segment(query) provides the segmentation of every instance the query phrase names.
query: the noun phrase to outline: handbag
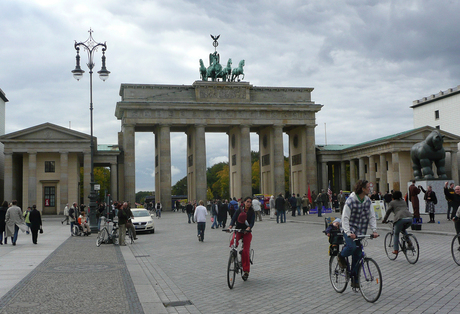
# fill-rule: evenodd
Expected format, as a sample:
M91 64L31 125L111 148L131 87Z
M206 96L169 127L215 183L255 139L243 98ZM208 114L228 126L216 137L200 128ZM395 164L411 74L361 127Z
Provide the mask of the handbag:
M214 217L211 217L211 222L214 222Z
M40 228L39 233L42 234L43 234L43 230L44 229Z

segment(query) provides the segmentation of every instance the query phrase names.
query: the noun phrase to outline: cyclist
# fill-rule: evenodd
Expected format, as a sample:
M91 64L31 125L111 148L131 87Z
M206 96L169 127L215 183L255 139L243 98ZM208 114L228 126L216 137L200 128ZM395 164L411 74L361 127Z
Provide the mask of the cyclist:
M342 215L342 226L346 245L338 256L338 263L343 268L347 267L345 257L352 255L351 271L352 277L352 282L351 284L353 288L358 288L359 284L357 281L357 271L356 266L359 261L362 252L355 242L356 235L363 235L367 233L368 224L371 226L374 237L378 237L376 220L374 210L371 208L372 202L368 196L370 189L370 185L368 181L364 180L359 180L356 184L353 191L348 198L345 203Z
M394 248L393 254L398 254L399 250L399 237L400 231L406 235L407 235L406 229L412 224L412 215L409 211L400 191L394 191L392 195L393 200L389 203L388 208L384 217L381 223L387 223L387 220L392 211L394 215L394 221L393 250ZM413 244L409 243L409 247Z
M236 245L239 241L242 237L243 241L242 262L243 273L243 280L247 280L249 275L250 267L250 248L252 237L251 231L254 225L255 219L255 214L254 210L252 206L252 197L246 197L243 203L243 207L240 207L234 214L230 223L229 229L232 229L233 225L237 229L244 229L246 232L240 232L236 233ZM232 239L230 243L234 240Z

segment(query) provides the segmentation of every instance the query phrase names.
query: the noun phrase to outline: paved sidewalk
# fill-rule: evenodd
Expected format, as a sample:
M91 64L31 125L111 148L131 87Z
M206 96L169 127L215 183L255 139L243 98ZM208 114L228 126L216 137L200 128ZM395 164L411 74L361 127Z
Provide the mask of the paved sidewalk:
M96 234L86 237L70 237L69 226L61 225L59 217L44 217L44 234L39 235L38 245L32 244L31 236L20 233L16 247L9 244L0 246L0 313L80 313L86 310L97 313L231 313L235 312L286 313L330 312L330 302L337 298L337 307L354 305L354 309L362 311L394 313L398 311L417 312L424 307L428 313L453 311L460 287L452 284L451 275L457 268L449 254L451 237L455 234L454 224L438 214L439 224L423 224L421 231L414 231L421 244L421 259L416 265L408 265L403 256L392 262L382 255L381 237L370 244L369 251L372 257L376 256L384 275L384 292L377 305L369 305L361 297L346 292L341 295L333 292L327 278L327 243L320 231L324 229L324 218L316 215L287 216L288 223L279 225L267 216L263 216L263 222L257 222L254 243L256 262L248 282L238 281L232 291L227 288L225 282L225 267L228 254L227 236L218 230L212 230L207 226L204 244L196 240L196 224L186 224L186 214L165 212L161 219L156 219L156 234L141 235L134 245L123 247L109 245L95 246ZM398 305L385 304L392 290L399 278L406 276L409 268L414 277L404 282L404 286L409 290L404 300L418 297L419 307L405 301ZM254 300L252 306L242 307L234 301L235 296ZM384 235L389 226L379 224L380 235ZM436 258L442 254L443 263L436 267ZM315 298L311 291L316 291L321 298ZM425 296L429 296L431 303L425 304ZM249 290L261 297L255 299ZM449 299L441 299L448 292Z

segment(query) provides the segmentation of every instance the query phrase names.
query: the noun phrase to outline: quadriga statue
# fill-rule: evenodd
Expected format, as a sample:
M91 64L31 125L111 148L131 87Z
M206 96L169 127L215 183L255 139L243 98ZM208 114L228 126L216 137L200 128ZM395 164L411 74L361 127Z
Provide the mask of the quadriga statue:
M434 179L434 173L432 169L432 163L436 164L438 179L447 179L445 167L445 151L443 147L443 138L444 138L438 130L433 130L424 141L414 144L411 149L411 159L413 164L412 166L415 179Z

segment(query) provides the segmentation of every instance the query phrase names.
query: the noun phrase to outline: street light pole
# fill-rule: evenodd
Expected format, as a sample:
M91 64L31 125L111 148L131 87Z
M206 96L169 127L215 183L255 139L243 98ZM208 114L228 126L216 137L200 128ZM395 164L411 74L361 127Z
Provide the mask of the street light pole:
M94 176L94 150L93 127L93 110L92 87L92 77L94 65L94 54L100 46L102 49L102 65L101 70L97 72L102 80L105 81L108 77L110 73L106 68L105 62L106 62L105 52L107 48L106 43L97 43L92 37L92 31L90 28L89 33L89 38L84 42L75 42L74 46L77 52L76 59L76 68L72 72L74 77L78 82L82 77L84 72L80 66L80 47L87 51L88 55L88 61L87 65L89 69L90 79L90 118L91 140L90 144L91 156L90 188L89 203L89 216L91 232L97 232L98 230L96 215L97 194L94 188L95 183Z

